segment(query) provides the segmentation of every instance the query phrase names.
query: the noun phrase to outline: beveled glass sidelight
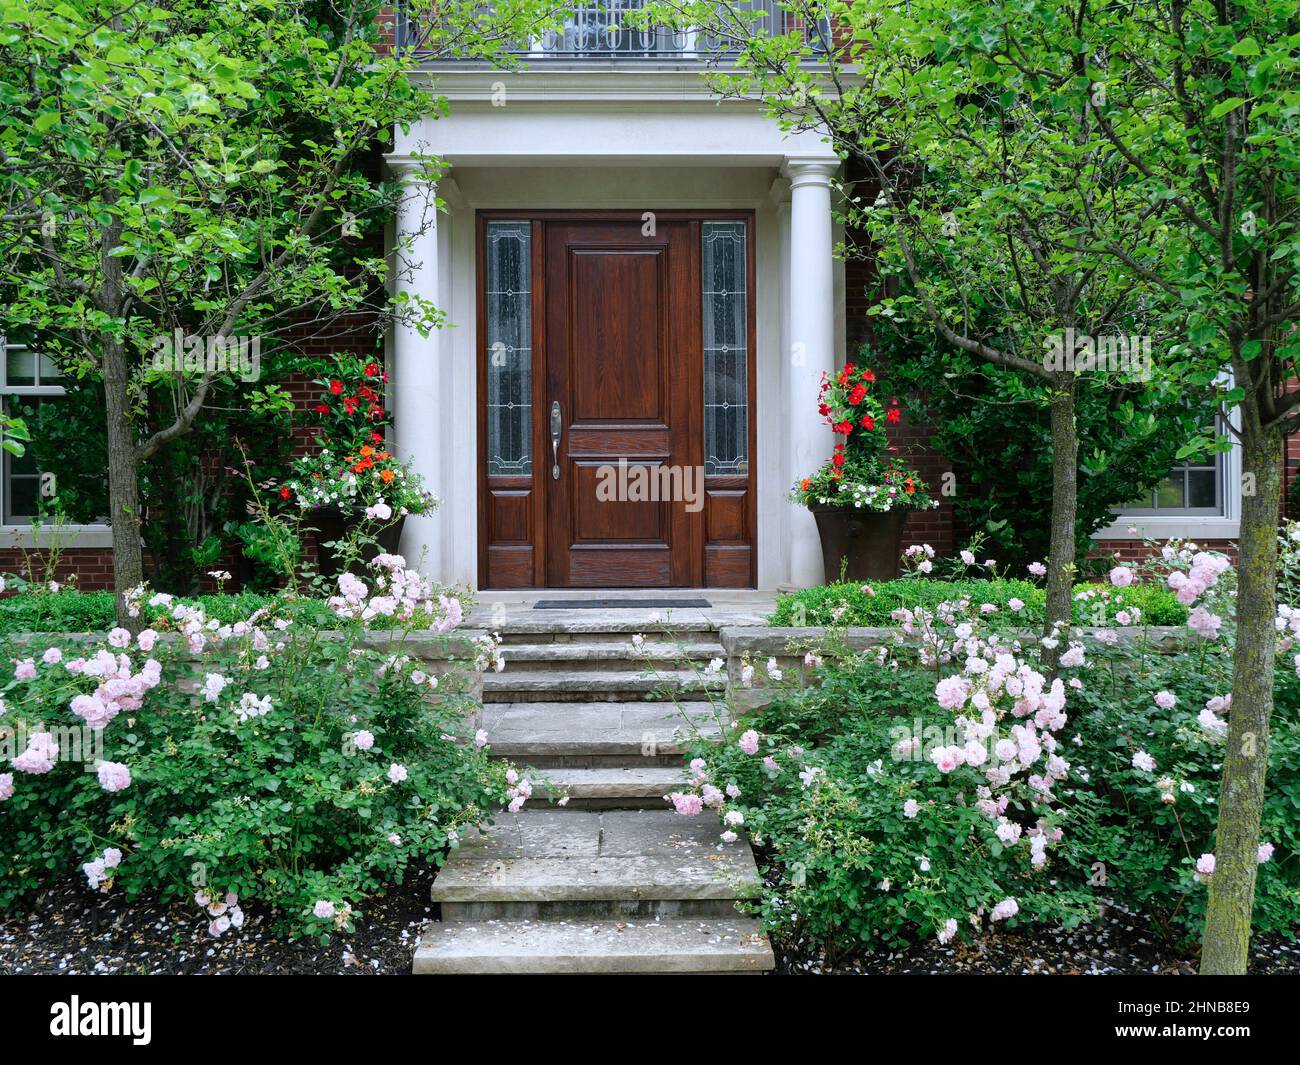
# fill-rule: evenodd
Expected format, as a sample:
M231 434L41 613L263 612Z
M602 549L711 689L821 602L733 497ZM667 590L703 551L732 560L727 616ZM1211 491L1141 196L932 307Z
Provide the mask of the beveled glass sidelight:
M531 222L522 221L492 221L487 222L485 245L487 384L488 421L487 428L488 476L529 476L532 471L531 436L532 362L531 325Z
M748 474L748 406L747 365L748 361L747 226L744 221L704 221L702 228L702 241L705 467L706 476Z

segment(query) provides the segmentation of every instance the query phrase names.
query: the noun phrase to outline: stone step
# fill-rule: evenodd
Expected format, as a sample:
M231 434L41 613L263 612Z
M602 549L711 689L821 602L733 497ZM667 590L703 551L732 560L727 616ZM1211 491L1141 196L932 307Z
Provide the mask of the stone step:
M668 626L638 625L632 622L622 623L614 621L586 629L550 626L511 622L503 630L484 625L479 627L499 634L503 643L509 646L557 643L573 644L596 643L628 640L634 634L642 634L647 643L716 642L718 629L699 622Z
M720 628L727 626L766 626L771 604L758 610L739 607L720 609L589 609L545 610L521 609L500 604L480 603L469 612L465 628L498 633L507 644L523 643L603 641L625 639L640 632L648 641L715 641Z
M719 843L721 825L711 813L688 819L671 811L534 809L503 817L490 831L468 833L436 877L430 894L444 921L635 916L733 916L735 900L755 894L760 882L748 842Z
M725 677L707 676L700 671L667 669L644 673L630 670L605 671L601 672L533 669L511 670L508 665L502 673L485 674L483 678L483 703L619 701L638 698L648 700L697 700L710 690L720 692L725 689Z
M772 949L752 919L738 915L713 919L665 918L563 920L549 921L513 920L475 923L431 922L425 929L414 955L413 970L416 974L734 973L760 973L774 968Z
M725 659L725 651L717 642L695 641L684 643L672 640L646 640L638 649L627 639L613 641L527 643L511 645L504 652L507 670L532 669L539 670L640 672L651 667L662 669L690 663L702 668L714 659Z
M682 767L603 766L588 768L547 768L538 770L544 775L534 793L537 798L557 798L567 795L569 807L579 809L664 809L668 792L681 789L688 776Z
M483 723L493 755L538 767L594 767L615 765L646 767L681 765L681 754L693 734L716 735L728 722L724 708L705 702L662 703L650 702L615 702L557 703L531 702L515 704L489 703L483 707Z

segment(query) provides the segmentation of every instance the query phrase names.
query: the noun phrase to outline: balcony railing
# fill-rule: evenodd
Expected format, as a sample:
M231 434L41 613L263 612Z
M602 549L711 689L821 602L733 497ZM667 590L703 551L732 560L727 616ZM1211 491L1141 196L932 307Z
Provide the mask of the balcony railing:
M586 59L619 60L695 61L736 51L731 41L721 40L697 30L666 28L631 28L626 23L626 15L644 8L647 0L599 0L595 2L574 4L566 13L563 26L521 44L514 54L540 60L582 60ZM812 26L803 25L774 0L736 0L732 7L756 13L752 17L753 32L781 35L801 27L814 51L824 51L830 40L828 21L824 19ZM422 37L418 21L411 17L406 4L399 4L395 29L397 48L420 54Z

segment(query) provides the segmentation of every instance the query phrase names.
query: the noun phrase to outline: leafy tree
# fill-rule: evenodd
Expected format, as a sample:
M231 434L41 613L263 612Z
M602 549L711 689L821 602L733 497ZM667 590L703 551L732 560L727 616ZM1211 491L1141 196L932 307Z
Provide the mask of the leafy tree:
M931 445L951 463L957 484L964 488L951 497L957 523L972 533L984 533L998 560L1015 564L1022 575L1026 564L1047 557L1050 545L1047 525L1033 519L1051 495L1052 457L1048 412L1020 376L953 348L935 333L924 315L905 319L877 317L870 346L884 365L914 420L931 427ZM1114 510L1147 491L1167 475L1184 443L1213 423L1216 403L1208 391L1179 388L1164 378L1127 383L1084 375L1079 380L1076 409L1079 437L1091 445L1081 450L1075 535L1076 561L1082 567L1094 533L1114 520Z
M738 1L665 5L677 20L705 25L707 32L740 49L739 74L716 73L714 81L723 94L760 96L787 127L821 132L867 176L862 186L846 189L845 221L869 235L883 273L907 280L903 292L881 301L874 313L923 320L951 349L1017 377L1020 396L1047 411L1052 462L1047 623L1068 623L1075 557L1080 458L1079 397L1082 379L1071 361L1054 357L1076 336L1097 344L1102 338L1140 334L1153 317L1129 271L1079 236L1090 225L1107 228L1119 243L1136 234L1145 203L1135 191L1131 165L1098 138L1094 89L1085 57L1074 44L1093 15L1086 0L953 5L947 0L914 0L870 4L782 0L788 21L801 29L775 38L758 31L753 14ZM1159 361L1115 360L1088 369L1107 385L1130 385L1151 369L1180 378L1182 352L1151 345ZM1084 440L1085 454L1102 442Z
M7 328L24 329L73 376L91 376L102 382L116 587L120 595L142 581L141 477L168 444L188 434L203 415L218 375L207 365L199 372L158 374L153 365L164 337L258 338L269 348L294 329L329 334L332 325L370 320L377 328L402 320L423 331L437 326L441 317L427 298L389 298L390 260L365 237L391 215L403 189L374 175L373 154L390 142L394 127L440 112L444 104L407 73L407 57L378 49L380 3L323 4L294 0L0 0L0 286ZM437 3L437 18L416 19L422 50L432 55L493 58L525 38L538 17L533 0L508 0L485 10L470 0Z
M1275 628L1277 545L1284 435L1300 430L1300 392L1290 390L1300 368L1300 10L1292 0L1145 0L1131 5L1088 45L1088 63L1107 92L1098 113L1098 135L1126 163L1135 191L1152 206L1133 217L1143 223L1141 239L1131 242L1102 226L1089 224L1088 239L1143 282L1166 293L1170 330L1180 329L1214 366L1231 369L1239 411L1243 475L1233 695L1221 788L1215 871L1211 880L1202 959L1204 973L1242 973L1246 969L1269 741L1278 635Z

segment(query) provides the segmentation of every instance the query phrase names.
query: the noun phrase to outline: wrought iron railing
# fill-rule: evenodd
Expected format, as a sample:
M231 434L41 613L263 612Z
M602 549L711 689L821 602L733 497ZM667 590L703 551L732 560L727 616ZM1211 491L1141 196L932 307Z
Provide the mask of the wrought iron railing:
M564 15L562 25L520 45L515 53L538 59L698 60L735 51L734 43L695 29L629 26L626 16L646 6L646 0L592 0L571 5ZM782 34L802 28L810 45L819 52L830 46L829 24L824 18L811 25L796 19L775 0L731 0L734 8L755 13L751 21L756 32ZM406 3L398 4L395 32L397 48L419 54L424 36Z

